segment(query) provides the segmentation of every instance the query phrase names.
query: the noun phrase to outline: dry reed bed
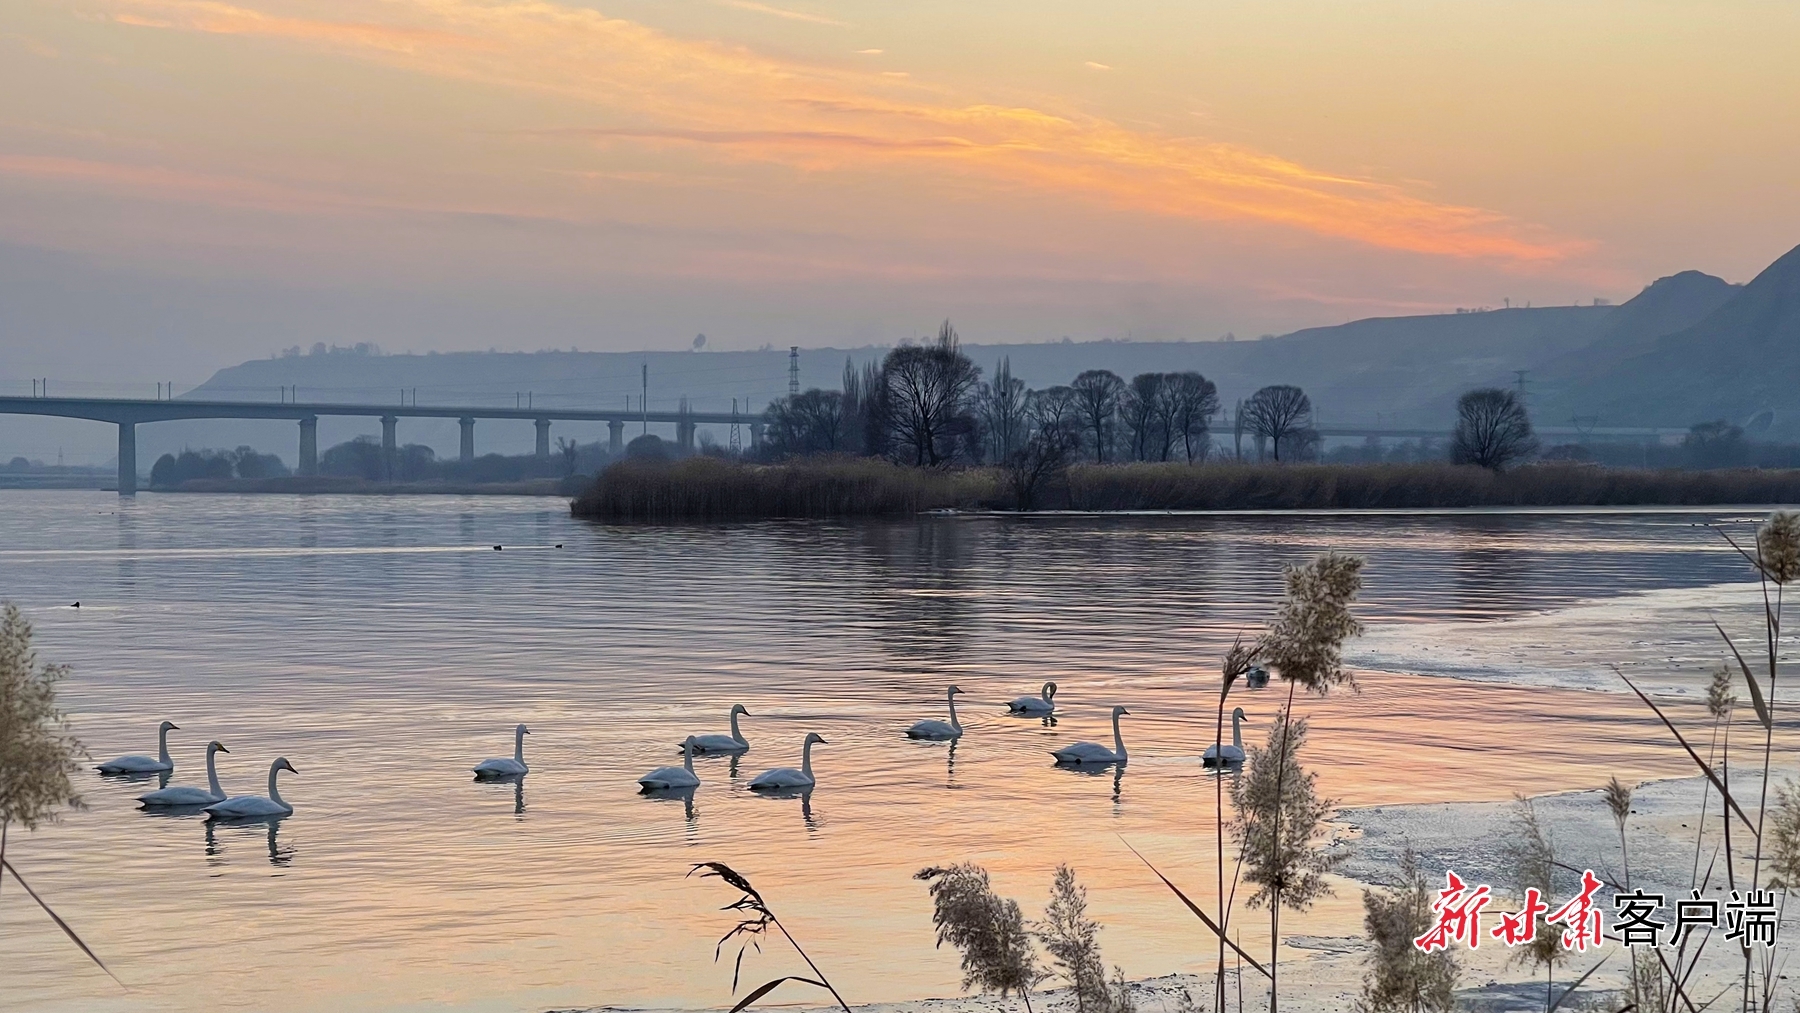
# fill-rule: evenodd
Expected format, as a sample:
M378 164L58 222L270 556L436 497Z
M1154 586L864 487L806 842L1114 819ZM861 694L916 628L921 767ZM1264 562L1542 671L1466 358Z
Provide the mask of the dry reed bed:
M1196 467L1184 464L1083 465L1069 471L1067 503L1074 510L1129 510L1334 509L1771 504L1800 502L1800 470L1662 471L1543 465L1522 467L1498 474L1474 467L1445 464L1279 465L1230 463Z
M628 461L609 467L571 506L576 516L619 521L731 520L759 518L816 518L913 514L930 509L976 507L993 502L998 495L997 474L986 470L940 471L902 467L877 460L850 458L811 459L776 465L746 465L714 458L694 457L670 464Z

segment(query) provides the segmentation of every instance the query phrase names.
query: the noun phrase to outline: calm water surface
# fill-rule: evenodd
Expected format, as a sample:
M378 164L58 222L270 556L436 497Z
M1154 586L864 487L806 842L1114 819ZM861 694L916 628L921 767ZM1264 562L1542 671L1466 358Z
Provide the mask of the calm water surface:
M202 783L204 743L218 737L227 791L262 793L270 758L285 754L300 772L282 785L297 814L274 825L210 828L200 819L138 813L138 786L82 775L88 809L12 841L9 856L133 988L125 994L92 969L10 885L0 896L4 1009L513 1010L600 1004L711 1006L728 1000L731 967L711 961L731 895L715 882L682 879L691 862L725 860L749 874L855 1002L956 992L955 956L934 950L919 866L976 859L1035 911L1060 860L1089 883L1111 958L1135 976L1204 965L1200 936L1121 843L1125 838L1198 889L1211 880L1211 779L1198 768L1219 654L1269 613L1281 566L1330 547L1370 556L1363 693L1307 702L1325 791L1351 804L1479 798L1683 772L1631 702L1612 695L1447 680L1421 660L1472 635L1459 672L1504 682L1573 685L1614 644L1651 669L1716 611L1737 606L1745 568L1687 514L936 519L863 525L770 524L674 529L607 528L570 520L560 499L144 496L129 504L102 493L0 492L0 593L28 610L44 657L75 666L63 697L95 758L153 750L156 722L171 718L176 783ZM692 801L638 798L635 777L671 761L684 734L723 731L730 704L744 702L752 751L740 764L705 759ZM1126 704L1130 768L1094 775L1053 769L1046 750L1080 739L1105 740L1111 704ZM795 764L806 731L831 740L814 751L820 786L809 798L762 799L744 787L764 767ZM940 714L945 684L961 684L966 738L955 748L904 739L906 724ZM531 725L524 786L470 783L473 762L509 752L518 721ZM1001 700L1059 681L1060 726L1005 716ZM1293 929L1354 925L1358 896L1347 889ZM746 958L753 982L796 969L784 952ZM1243 697L1259 740L1278 702L1267 692Z

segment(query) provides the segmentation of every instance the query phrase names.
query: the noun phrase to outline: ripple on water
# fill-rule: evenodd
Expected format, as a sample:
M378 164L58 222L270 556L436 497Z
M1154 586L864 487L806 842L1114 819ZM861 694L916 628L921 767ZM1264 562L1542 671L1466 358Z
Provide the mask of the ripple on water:
M1683 514L1064 518L1028 522L954 518L862 525L761 524L697 528L603 528L572 522L561 501L504 498L144 496L0 492L0 555L9 594L31 613L44 656L76 666L64 694L79 733L99 755L146 749L159 719L174 718L178 784L194 779L208 738L228 743L220 774L229 790L262 792L270 757L286 754L301 772L282 786L299 811L270 829L137 813L140 787L82 777L91 808L12 842L17 864L136 989L124 999L9 890L0 917L12 956L2 1009L180 1009L191 1005L196 965L233 968L204 982L216 1009L497 1009L602 1003L712 1005L728 995L730 968L711 962L726 891L683 875L694 861L725 860L751 874L838 981L863 1001L955 992L955 957L934 949L918 866L971 858L989 866L999 887L1038 908L1056 862L1071 861L1091 888L1110 954L1136 974L1204 964L1184 916L1123 846L1121 835L1198 889L1211 878L1213 778L1195 760L1209 738L1217 658L1239 632L1255 629L1279 592L1278 567L1330 547L1370 555L1365 614L1383 658L1468 642L1496 680L1559 679L1545 653L1572 636L1587 665L1617 642L1681 636L1713 607L1732 607L1742 565ZM1350 803L1468 799L1683 771L1628 699L1370 673L1363 693L1306 701L1323 790ZM691 800L639 797L634 778L675 758L686 733L724 731L731 702L748 705L749 756L696 760L703 784ZM1080 739L1109 742L1108 706L1129 704L1125 732L1134 760L1123 772L1056 770L1047 751ZM809 798L760 798L746 782L766 767L796 765L806 731L830 740L813 754L821 785ZM522 786L473 783L473 762L506 752L522 719L532 771ZM940 713L951 680L969 733L954 747L906 740L905 725ZM1059 724L1005 716L1002 701L1058 680ZM1316 935L1340 934L1357 911L1351 891L1319 912ZM1256 742L1279 703L1266 691L1241 695ZM766 976L793 970L775 950L751 961ZM1640 599L1656 602L1654 629L1634 629Z

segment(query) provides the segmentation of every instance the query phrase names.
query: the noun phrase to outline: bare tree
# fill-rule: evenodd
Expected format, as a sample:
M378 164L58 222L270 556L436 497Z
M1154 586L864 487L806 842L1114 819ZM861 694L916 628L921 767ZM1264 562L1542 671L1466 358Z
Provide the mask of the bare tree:
M842 452L847 449L850 435L845 408L846 399L842 392L813 389L774 401L765 412L766 438L772 451L780 457Z
M579 456L579 447L576 441L558 436L557 447L561 460L565 477L573 476L577 467Z
M1027 393L1024 383L1011 375L1009 357L1003 357L996 366L993 382L979 384L976 395L976 410L980 417L990 458L997 463L1005 463L1024 441L1028 424L1025 413Z
M931 345L903 345L891 351L883 362L881 373L888 432L892 439L891 454L917 466L939 466L955 456L958 444L974 428L968 414L970 395L979 380L980 371L960 349L957 334L947 319Z
M1197 372L1168 373L1166 384L1171 411L1168 417L1169 430L1172 435L1171 443L1178 439L1189 463L1205 458L1210 444L1210 419L1220 408L1216 385Z
M1030 427L1041 428L1055 423L1077 434L1081 433L1089 420L1079 392L1073 387L1060 385L1027 393L1025 413Z
M1130 433L1132 458L1141 461L1156 460L1165 456L1169 438L1162 424L1162 405L1165 374L1143 373L1134 377L1122 395L1119 413L1126 429Z
M1452 461L1461 464L1473 464L1496 471L1534 452L1538 445L1524 406L1515 391L1497 388L1485 388L1468 391L1457 400L1458 420L1453 436Z
M1107 460L1112 444L1116 419L1124 389L1124 383L1117 375L1108 370L1087 370L1078 375L1070 386L1085 429L1092 441L1096 461L1103 463Z
M1037 398L1031 434L1004 462L1018 510L1025 511L1035 509L1039 495L1045 487L1063 476L1080 451L1079 416L1058 406L1054 398ZM1069 388L1053 388L1064 392Z
M1274 460L1281 461L1282 441L1310 427L1312 408L1309 398L1300 387L1289 385L1271 385L1257 390L1239 411L1250 433L1272 441Z

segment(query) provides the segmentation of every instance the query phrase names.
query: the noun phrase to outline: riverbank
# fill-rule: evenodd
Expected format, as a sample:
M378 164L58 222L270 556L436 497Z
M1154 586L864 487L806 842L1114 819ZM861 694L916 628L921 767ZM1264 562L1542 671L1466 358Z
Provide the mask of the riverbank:
M1350 465L1135 463L1075 466L1036 500L1042 509L1086 512L1427 509L1765 505L1800 502L1800 470L1657 471L1570 465L1532 465L1500 473L1447 463ZM996 467L947 470L908 468L870 459L826 458L757 466L715 458L692 458L674 463L626 462L607 468L571 504L575 516L601 520L649 522L889 516L932 510L1010 510L1016 506L1005 471Z

